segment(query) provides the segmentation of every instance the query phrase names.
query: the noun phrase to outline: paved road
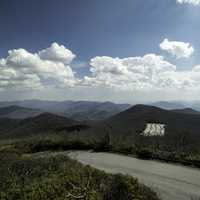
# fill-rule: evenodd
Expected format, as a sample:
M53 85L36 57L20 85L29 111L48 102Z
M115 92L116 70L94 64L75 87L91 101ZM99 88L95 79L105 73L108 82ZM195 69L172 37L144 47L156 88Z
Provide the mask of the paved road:
M138 178L140 182L141 182L153 188L160 195L163 200L200 200L200 170L182 166L170 164L163 163L156 161L152 161L142 160L126 156L108 153L94 153L82 151L75 151L69 153L70 157L74 158L83 163L88 164L96 168L103 170L110 173L119 173L128 174Z

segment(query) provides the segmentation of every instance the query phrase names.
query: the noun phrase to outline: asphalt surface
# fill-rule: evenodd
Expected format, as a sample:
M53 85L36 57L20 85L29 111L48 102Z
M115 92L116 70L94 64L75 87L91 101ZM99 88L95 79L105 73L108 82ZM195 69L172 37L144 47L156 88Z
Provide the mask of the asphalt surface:
M74 151L72 152L68 152L68 155L73 158L76 159L84 164L88 164L98 169L100 169L110 173L117 173L128 174L137 178L142 183L150 187L157 192L160 197L164 200L200 200L200 170L198 169L172 164L163 163L158 161L154 161L142 160L136 158L120 155L108 153L95 153L84 151Z

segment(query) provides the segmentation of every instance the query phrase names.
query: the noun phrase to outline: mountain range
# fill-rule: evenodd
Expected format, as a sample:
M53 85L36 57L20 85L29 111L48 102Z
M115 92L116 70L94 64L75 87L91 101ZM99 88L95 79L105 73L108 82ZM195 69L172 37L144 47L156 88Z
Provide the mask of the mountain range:
M132 106L128 104L117 104L110 102L102 102L80 101L54 101L32 100L25 100L23 101L1 102L0 101L0 117L19 118L25 118L39 115L43 112L47 112L52 113L70 118L81 121L85 121L92 120L96 121L105 119L109 117L125 110ZM7 108L4 110L3 106ZM1 114L2 111L3 114Z
M169 110L179 109L190 108L197 111L200 111L200 100L195 100L191 101L161 101L150 103L147 104L150 105L158 107Z
M15 108L19 109L17 112L22 109L23 112L29 110L24 108L13 106L8 107L4 107L0 109L0 116L5 116L0 118L0 135L16 135L14 136L34 135L39 133L43 133L43 134L51 132L59 134L59 132L64 130L68 132L75 130L81 131L87 129L91 130L92 134L96 134L98 131L101 135L109 126L111 134L116 134L120 133L123 134L129 130L133 131L143 131L147 123L158 123L165 124L166 126L167 133L174 134L182 132L186 132L190 133L195 136L199 135L200 125L200 115L197 111L190 109L168 110L162 109L154 106L142 105L135 105L130 108L109 117L104 120L95 123L87 122L83 122L77 121L73 119L62 116L57 115L53 113L40 113L39 114L40 110L38 111L37 116L32 116L28 118L24 119L20 118L15 119L12 117L8 119L9 113L16 113ZM30 110L31 113L37 113Z
M37 116L42 113L47 112L62 116L76 120L81 121L97 121L104 120L108 118L126 110L134 106L130 104L120 104L109 102L82 101L57 101L35 100L24 100L22 101L18 101L0 102L0 118L4 118L23 119L31 117ZM160 102L148 103L147 105L153 106L167 110L173 110L177 112L179 111L183 113L198 114L200 111L200 101L158 101Z

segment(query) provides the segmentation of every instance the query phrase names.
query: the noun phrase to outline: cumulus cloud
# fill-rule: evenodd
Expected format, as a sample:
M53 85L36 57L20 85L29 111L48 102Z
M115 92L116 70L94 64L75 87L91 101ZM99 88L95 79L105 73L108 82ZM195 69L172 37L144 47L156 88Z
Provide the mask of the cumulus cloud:
M194 53L194 49L193 46L190 45L190 43L186 43L177 41L169 41L168 39L164 39L160 44L160 47L161 49L166 51L174 56L176 56L178 58L188 58Z
M198 85L198 78L200 74L200 67L196 67L190 71L183 71L181 72L176 69L176 66L164 60L165 59L161 56L153 54L148 54L142 57L117 58L107 57L96 57L92 59L90 63L91 67L91 76L85 76L84 80L84 84L87 85L103 86L120 90L129 90L127 91L136 90L158 90L163 89L167 90L172 89L180 89L193 88Z
M7 57L0 59L0 90L9 91L10 89L15 90L23 90L49 91L56 88L63 91L67 88L73 88L73 90L79 90L96 91L101 92L106 90L123 91L141 91L145 92L156 91L168 91L171 89L176 89L176 90L200 88L200 66L196 66L187 71L179 71L175 65L165 60L163 56L152 54L148 54L141 57L116 58L105 56L99 56L95 57L90 60L90 72L82 78L77 78L75 73L71 68L73 59L76 58L74 54L63 46L53 43L50 47L35 53L31 53L24 49L18 49L10 50Z
M36 53L31 53L24 49L19 49L9 50L7 58L0 59L0 89L8 89L12 88L17 89L40 89L51 86L56 87L65 87L69 86L70 87L76 84L79 81L75 77L74 73L69 65L72 61L75 56L71 51L67 49L63 46L59 46L57 43L53 43L49 48L43 50Z
M170 71L174 71L176 67L168 62L164 61L163 57L152 54L148 54L143 57L132 57L120 59L121 58L103 57L96 57L92 59L90 63L92 76L88 77L87 75L85 78L85 84L105 85L116 88L122 89L126 89L130 90L135 89L149 88L156 84L157 78L160 75L158 74Z
M66 64L70 64L72 61L76 56L69 50L64 47L66 46L61 45L61 46L56 43L52 43L52 45L48 48L41 51L39 51L39 55L41 59L54 61L61 62Z
M196 5L200 5L200 0L175 0L178 2L176 3L185 4L189 4Z
M200 72L200 65L196 65L198 66L194 66L192 70L195 72Z

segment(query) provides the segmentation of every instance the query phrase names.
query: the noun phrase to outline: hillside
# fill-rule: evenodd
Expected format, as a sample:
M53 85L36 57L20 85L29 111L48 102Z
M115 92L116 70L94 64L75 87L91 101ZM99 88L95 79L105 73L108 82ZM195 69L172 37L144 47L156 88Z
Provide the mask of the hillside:
M149 188L139 183L137 179L129 176L107 174L104 172L82 164L69 158L66 154L66 152L48 152L50 151L35 153L29 152L28 154L23 152L24 149L19 149L17 154L9 149L7 151L3 150L4 146L0 146L0 162L4 164L0 164L0 200L48 200L52 199L57 200L73 200L77 199L98 200L129 200L133 197L139 200L159 200L158 195Z
M191 113L189 114L178 112L170 111L159 108L153 106L141 105L136 105L131 108L112 117L104 121L104 124L107 124L112 127L112 129L120 131L124 131L129 129L132 130L144 130L146 123L150 122L159 123L165 124L167 128L168 133L171 133L187 131L193 134L198 135L199 135L200 125L200 115L195 114Z
M36 109L32 109L18 106L13 105L13 106L4 107L0 107L0 118L4 118L17 119L23 119L31 117L34 117L39 115L43 112L41 111Z
M38 116L25 119L21 120L8 119L4 118L0 119L0 134L5 137L6 136L12 137L15 138L23 136L28 136L45 134L46 135L49 133L54 133L59 134L60 131L66 131L70 132L83 129L89 128L90 127L85 125L68 118L56 115L49 113L44 113Z
M0 118L0 136L7 133L8 132L16 128L16 126L17 128L20 122L20 120L16 119Z

